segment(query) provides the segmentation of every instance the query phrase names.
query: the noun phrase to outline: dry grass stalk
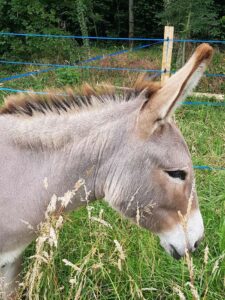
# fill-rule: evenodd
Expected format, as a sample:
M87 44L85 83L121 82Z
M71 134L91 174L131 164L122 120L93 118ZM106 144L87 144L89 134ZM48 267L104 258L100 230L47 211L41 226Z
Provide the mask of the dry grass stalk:
M208 289L209 291L208 282L207 285L205 289L204 296L203 294L202 300L206 300L207 299Z
M21 299L22 295L26 295L26 299L39 299L40 286L44 276L44 271L51 267L54 257L54 253L58 246L58 240L59 232L62 227L63 223L63 219L62 214L65 208L70 202L72 198L76 193L80 187L85 183L80 180L76 184L73 190L69 191L62 197L58 197L55 195L53 195L45 213L45 221L39 224L37 234L35 255L30 257L31 261L29 268L25 276L24 281L20 285L20 289L18 295L18 299ZM44 182L44 186L47 190L48 185L47 178L45 178Z
M208 244L205 248L204 253L204 261L205 267L208 263L209 253L209 249Z
M93 266L89 267L87 265L94 256L96 254L97 248L95 247L94 246L84 258L81 264L78 266L74 264L66 259L63 259L63 262L72 269L69 281L71 285L69 294L68 299L80 299L82 288L85 284L85 278L88 276L86 275L88 271ZM76 292L75 297L72 297L74 291Z
M88 205L87 207L88 215L89 220L92 221L97 222L104 226L108 227L112 229L112 228L111 224L104 220L103 218L103 214L104 210L102 209L100 210L99 215L98 217L92 216L92 210L94 209L93 207Z
M185 296L178 285L177 285L173 287L173 291L178 295L180 300L186 300L186 297Z
M145 296L144 298L142 291L138 286L137 284L130 275L128 275L129 279L130 287L130 292L133 300L134 299L140 299L145 300Z
M81 295L82 288L83 284L83 282L80 282L80 284L76 293L74 300L79 300Z
M116 248L117 252L119 253L119 257L117 265L118 265L118 268L121 272L122 270L122 261L125 261L125 257L126 257L122 247L120 243L119 244L118 240L114 240L114 241Z
M180 219L181 225L183 229L185 237L186 247L185 253L185 257L189 272L190 281L193 286L194 282L194 270L193 261L188 250L188 220L190 216L192 205L193 199L193 195L195 188L195 183L193 180L190 196L188 202L187 212L184 216L179 210L178 213Z
M139 227L140 223L140 216L141 218L140 214L140 210L137 202L136 218L136 222Z
M63 261L66 266L70 266L73 270L74 268L74 272L75 271L81 272L82 271L81 268L80 268L66 259L61 260Z
M192 207L193 198L193 194L195 189L195 182L193 179L192 186L192 187L190 195L188 202L187 212L184 216L179 210L178 213L180 219L181 225L183 229L185 237L186 245L185 256L185 260L188 268L189 274L190 282L187 283L190 287L192 295L194 300L196 300L200 299L198 294L197 290L194 285L194 267L193 260L188 250L188 222L190 215Z
M185 255L185 259L188 267L190 282L193 286L194 284L194 269L193 260L189 252L186 249Z
M95 221L103 225L112 229L112 226L106 221L100 218L95 217L91 216L90 219L90 220Z
M190 215L192 207L193 197L195 189L195 182L193 179L192 186L192 187L190 195L188 202L187 212L184 216L180 211L178 211L178 215L180 219L181 225L183 229L185 237L186 247L186 251L188 248L188 222Z
M135 199L135 197L138 193L141 187L139 187L132 196L128 203L127 208L126 206L126 211L124 212L127 212L131 206L133 202Z
M207 270L206 268L208 264L209 256L209 249L208 245L207 245L204 250L204 263L201 274L202 275L201 280L202 282L204 275L205 273L207 277ZM202 299L204 300L206 299L209 287L208 286L208 279L206 276L205 285L206 285Z
M196 288L191 282L186 283L190 286L191 292L194 300L200 300L200 297Z
M212 270L212 274L215 274L219 268L219 265L220 261L224 260L225 256L225 253L219 256L219 257L215 262Z

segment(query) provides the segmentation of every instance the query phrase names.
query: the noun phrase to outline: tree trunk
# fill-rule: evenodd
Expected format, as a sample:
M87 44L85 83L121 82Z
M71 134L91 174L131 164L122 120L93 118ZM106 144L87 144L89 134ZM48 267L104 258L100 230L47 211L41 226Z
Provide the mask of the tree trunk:
M133 0L129 0L129 38L133 38L134 36L134 21L133 6ZM132 49L133 45L133 41L130 41L129 44L129 45Z

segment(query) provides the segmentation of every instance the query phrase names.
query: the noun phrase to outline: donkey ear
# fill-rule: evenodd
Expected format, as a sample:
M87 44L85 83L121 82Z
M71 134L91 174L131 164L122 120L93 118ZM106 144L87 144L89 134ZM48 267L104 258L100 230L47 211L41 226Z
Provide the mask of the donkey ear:
M150 97L142 106L140 110L137 122L138 132L143 136L149 136L158 126L160 122L165 120L169 118L173 113L180 102L184 100L189 93L193 90L198 83L211 59L213 51L212 47L207 44L203 44L198 47L194 53L185 65L177 72L167 80L165 84Z

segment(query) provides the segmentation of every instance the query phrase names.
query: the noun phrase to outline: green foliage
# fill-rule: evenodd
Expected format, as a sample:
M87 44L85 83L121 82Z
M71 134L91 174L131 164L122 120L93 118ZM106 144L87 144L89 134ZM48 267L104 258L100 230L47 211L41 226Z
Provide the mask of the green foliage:
M134 1L134 7L135 29L135 36L153 37L157 36L161 37L163 33L164 28L163 28L165 24L159 24L159 19L158 21L157 13L163 10L163 1L153 1L138 0Z
M224 41L225 37L225 16L222 16L221 20L220 18L221 30L221 39L223 39Z
M21 2L20 0L0 0L0 13L1 31L12 32L23 32L53 34L74 35L85 35L127 37L129 25L128 22L128 2L124 0L120 1L116 0L98 0L94 1L90 0L68 0L64 1L50 0L25 0ZM137 0L134 3L134 36L153 37L162 37L164 25L170 24L175 26L176 33L183 37L202 38L210 37L224 39L225 25L224 13L225 5L219 0L166 0L164 1L158 0L153 1ZM80 50L78 46L81 44L81 40L40 38L22 37L7 37L1 36L0 41L0 52L3 58L26 60L28 58L34 60L53 62L73 62L77 60L79 56L85 57L90 53L79 54ZM89 41L85 39L83 43L87 46ZM110 41L106 43L110 46ZM117 44L121 47L121 42ZM95 43L93 40L89 43Z
M17 0L6 1L0 0L0 15L2 31L17 32L43 33L48 34L65 34L65 32L60 25L60 19L57 11L52 4L51 6L41 1L34 1L24 0L21 5L21 1ZM31 58L40 60L47 58L49 60L57 62L65 60L69 60L76 56L76 52L74 49L77 43L71 40L57 39L49 39L26 37L1 37L0 41L1 53L4 58L8 58L9 57L13 59L19 58L23 59L33 57Z
M203 38L212 37L217 37L220 33L218 17L217 11L214 5L214 0L204 0L206 1L198 0L164 0L164 11L158 14L162 24L166 24L174 26L177 34L183 38L198 37L205 37Z
M76 85L81 81L81 77L79 71L65 68L66 69L58 69L55 71L59 85L63 86L68 85Z
M86 18L87 12L87 6L85 5L83 0L76 0L77 4L77 17L79 22L82 35L83 36L88 36L87 22ZM87 39L85 39L83 40L84 46L88 47L89 45L89 40Z
M215 8L218 14L219 28L220 33L219 38L223 40L225 39L225 1L218 0L214 0L215 4Z

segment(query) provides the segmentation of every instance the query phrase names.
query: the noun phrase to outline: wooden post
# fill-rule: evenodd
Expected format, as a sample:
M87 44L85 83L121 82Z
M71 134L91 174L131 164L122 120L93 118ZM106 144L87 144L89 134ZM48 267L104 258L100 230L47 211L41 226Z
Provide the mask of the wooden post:
M173 26L165 26L164 31L164 39L169 41L164 41L163 48L162 64L162 68L161 69L163 73L161 75L161 81L162 85L164 84L166 80L170 77L171 64L172 58L173 40L174 28Z
M129 38L133 38L134 36L134 20L133 5L133 0L129 0ZM128 42L130 43L129 44L130 48L133 48L133 40Z

